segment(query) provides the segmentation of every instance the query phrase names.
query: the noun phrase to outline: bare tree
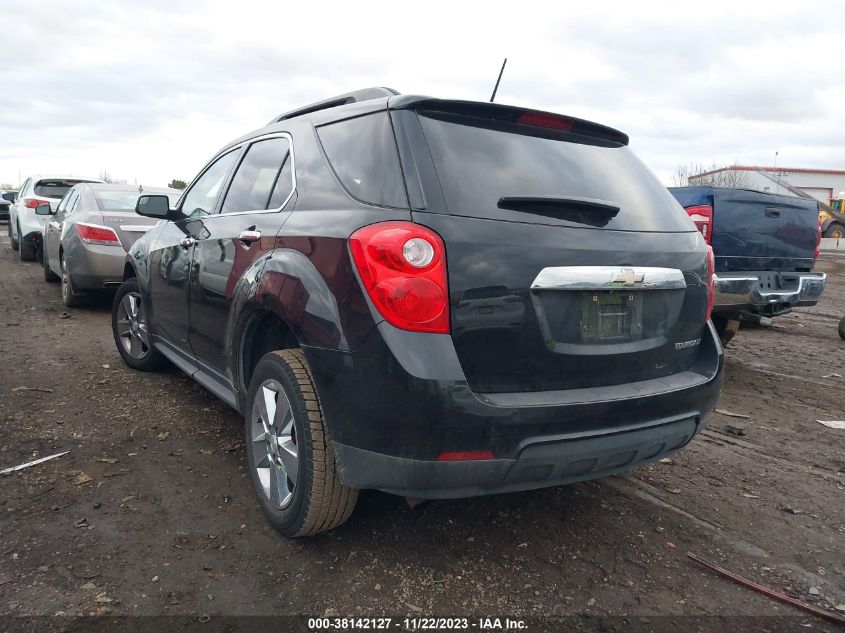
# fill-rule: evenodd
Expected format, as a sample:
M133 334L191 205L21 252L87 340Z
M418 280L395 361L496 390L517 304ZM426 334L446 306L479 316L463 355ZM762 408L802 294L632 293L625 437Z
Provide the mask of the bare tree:
M99 179L106 183L111 184L126 184L129 182L125 179L116 179L110 174L108 170L102 170L99 175Z
M748 185L748 172L744 170L732 169L728 167L721 167L714 162L709 168L700 163L678 164L672 176L674 186L696 186L743 187Z

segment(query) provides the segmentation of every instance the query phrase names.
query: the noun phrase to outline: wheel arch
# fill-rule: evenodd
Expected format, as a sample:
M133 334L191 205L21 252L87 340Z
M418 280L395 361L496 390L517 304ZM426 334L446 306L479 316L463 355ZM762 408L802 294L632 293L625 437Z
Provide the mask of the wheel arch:
M255 367L263 356L268 353L279 350L300 348L300 343L295 334L292 326L278 310L257 307L244 317L240 333L237 351L236 381L242 408L244 404Z

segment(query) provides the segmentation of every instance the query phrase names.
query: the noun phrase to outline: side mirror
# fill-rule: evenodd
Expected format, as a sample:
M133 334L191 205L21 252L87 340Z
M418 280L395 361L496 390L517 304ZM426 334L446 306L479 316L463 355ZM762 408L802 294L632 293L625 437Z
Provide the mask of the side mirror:
M35 211L37 215L47 216L53 214L52 208L50 204L42 204L36 207Z
M169 198L165 195L141 195L136 202L135 212L142 216L160 219L166 219L170 217L170 203Z

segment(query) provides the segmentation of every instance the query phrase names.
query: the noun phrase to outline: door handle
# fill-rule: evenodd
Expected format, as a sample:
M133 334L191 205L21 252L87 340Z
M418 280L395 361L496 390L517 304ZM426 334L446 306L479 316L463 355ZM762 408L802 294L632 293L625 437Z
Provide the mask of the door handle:
M250 244L258 241L261 237L260 231L248 229L244 229L240 234L238 238L242 243Z
M181 239L180 244L182 248L187 249L194 245L196 240L192 237L185 237Z
M776 218L780 217L781 211L779 208L770 207L765 209L765 214L767 217Z

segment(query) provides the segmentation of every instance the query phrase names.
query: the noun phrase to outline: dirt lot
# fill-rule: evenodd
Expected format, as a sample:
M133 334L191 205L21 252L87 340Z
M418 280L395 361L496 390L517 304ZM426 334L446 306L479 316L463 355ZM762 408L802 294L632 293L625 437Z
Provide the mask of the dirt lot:
M670 463L658 463L624 476L562 488L468 500L427 503L412 511L402 499L375 492L363 494L350 522L333 532L311 540L288 541L266 527L248 481L239 416L176 370L157 374L137 374L122 365L111 338L108 305L64 311L56 284L43 283L40 265L19 263L0 226L0 469L64 450L66 456L0 479L0 615L248 615L535 616L588 614L619 617L620 626L662 620L687 629L685 616L797 616L768 628L808 631L835 627L710 574L685 558L689 550L753 579L825 607L845 604L845 431L826 428L815 420L845 419L845 344L836 334L837 319L845 313L845 258L824 254L819 266L832 277L822 304L779 319L771 329L742 330L728 352L727 375L720 408L751 417L746 419L715 415L709 428ZM747 427L743 438L727 433L727 424Z

